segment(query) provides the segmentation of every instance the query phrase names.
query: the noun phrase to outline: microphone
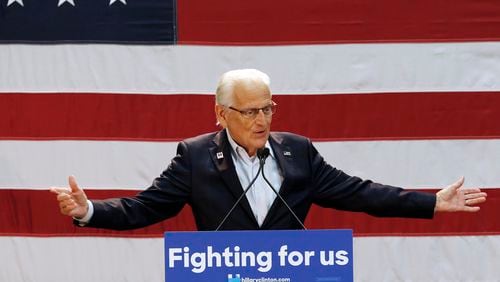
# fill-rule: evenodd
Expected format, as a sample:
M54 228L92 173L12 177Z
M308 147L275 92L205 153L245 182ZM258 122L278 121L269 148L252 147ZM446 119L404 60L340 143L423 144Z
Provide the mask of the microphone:
M268 148L258 149L261 150L260 155L259 156L259 151L257 151L257 156L259 157L260 161L260 165L262 169L260 169L261 172L264 179L269 186L289 211L304 230L308 230L307 229L302 222L280 194L277 191L272 185L268 179L266 178L263 167L265 162L265 160L269 155L270 153ZM258 175L259 171L257 174Z
M270 154L270 152L268 148L259 148L257 151L257 156L260 162L260 165L263 166L264 166L265 161Z
M265 161L269 154L269 149L265 148L259 148L257 151L257 156L259 159L259 168L255 176L244 190L244 191L237 200L215 230L215 231L219 231L219 230L226 221L228 218L232 213L236 207L246 194L254 183L263 169L263 168Z

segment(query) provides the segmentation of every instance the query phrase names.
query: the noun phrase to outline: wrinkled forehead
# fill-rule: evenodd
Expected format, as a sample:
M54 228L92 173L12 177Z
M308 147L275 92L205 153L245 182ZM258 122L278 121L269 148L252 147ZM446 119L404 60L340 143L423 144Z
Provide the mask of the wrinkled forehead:
M242 105L247 105L258 106L269 103L271 99L271 93L268 85L263 82L259 80L251 81L246 80L237 83L234 85L233 90L232 97L235 104Z

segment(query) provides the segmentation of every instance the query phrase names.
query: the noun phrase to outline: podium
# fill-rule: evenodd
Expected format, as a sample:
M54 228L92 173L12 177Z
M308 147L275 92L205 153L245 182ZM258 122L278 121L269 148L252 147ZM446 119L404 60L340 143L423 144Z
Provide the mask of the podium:
M353 281L353 249L352 230L274 230L270 231L254 231L166 232L164 236L165 256L165 282L185 281L236 282L298 282L321 281Z

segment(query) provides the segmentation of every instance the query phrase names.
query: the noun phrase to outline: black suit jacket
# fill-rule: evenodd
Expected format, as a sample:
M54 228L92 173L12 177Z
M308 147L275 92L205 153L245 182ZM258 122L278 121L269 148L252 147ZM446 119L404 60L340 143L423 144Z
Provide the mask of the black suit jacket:
M231 157L231 148L227 138L226 130L184 140L178 144L177 153L166 170L156 179L149 188L139 193L134 197L93 201L94 214L87 226L122 230L143 227L174 216L179 213L185 204L191 205L198 230L214 230L243 191ZM435 194L417 192L375 183L350 176L326 163L308 139L296 134L272 132L269 141L284 177L280 193L303 222L312 204L330 208L352 211L361 211L376 216L386 216L432 218L435 202ZM301 227L277 197L260 228L245 197L224 224L221 229L249 230L258 229L297 229Z

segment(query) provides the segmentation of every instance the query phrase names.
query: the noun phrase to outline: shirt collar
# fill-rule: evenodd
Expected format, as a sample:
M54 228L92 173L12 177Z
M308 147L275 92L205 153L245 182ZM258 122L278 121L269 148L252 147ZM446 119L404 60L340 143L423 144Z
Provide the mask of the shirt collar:
M226 127L227 137L228 135L228 140L231 146L233 153L235 153L235 156L242 158L242 157L240 154L244 152L244 153L247 158L253 159L256 157L255 156L250 158L247 153L245 149L235 142L230 133L228 129ZM275 159L273 150L272 149L268 140L267 140L265 145L264 147L269 149L270 155L273 159Z

